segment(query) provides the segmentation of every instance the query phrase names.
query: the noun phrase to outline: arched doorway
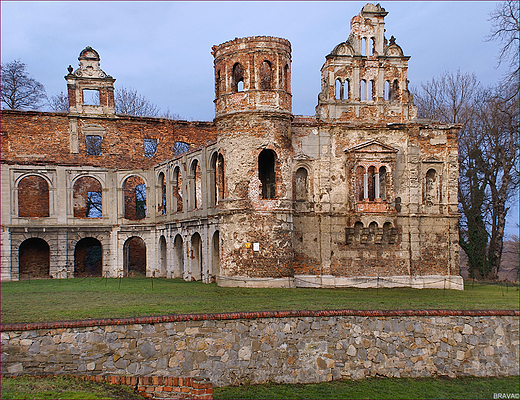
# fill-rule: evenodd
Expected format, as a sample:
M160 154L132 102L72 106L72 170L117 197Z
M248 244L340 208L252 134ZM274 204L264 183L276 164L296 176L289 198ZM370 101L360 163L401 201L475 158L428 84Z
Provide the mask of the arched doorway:
M134 237L129 238L124 245L124 275L129 277L146 276L146 246L144 241L139 237Z
M102 246L99 240L91 237L87 237L77 242L74 253L74 277L98 276L102 276Z
M191 275L193 280L202 280L202 241L200 235L196 232L191 239Z
M49 277L50 271L50 250L49 246L45 240L38 238L30 238L21 243L19 250L19 279L24 279L45 278Z
M219 276L220 274L219 264L220 260L219 249L219 231L216 231L213 236L212 243L212 274L215 278Z
M160 270L160 276L165 277L167 276L167 246L165 237L162 234L159 240L159 254L160 258L159 262Z
M184 262L183 241L181 235L177 234L175 238L174 243L174 265L173 274L174 278L183 277L184 273Z

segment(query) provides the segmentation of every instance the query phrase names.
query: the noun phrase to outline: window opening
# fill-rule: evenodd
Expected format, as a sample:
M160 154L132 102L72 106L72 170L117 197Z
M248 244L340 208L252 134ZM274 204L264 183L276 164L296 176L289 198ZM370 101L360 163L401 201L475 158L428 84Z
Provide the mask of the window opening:
M19 279L44 278L48 277L50 273L50 248L48 244L45 240L38 238L30 238L21 243L19 250Z
M389 81L385 81L384 88L384 100L389 100L390 98L390 85Z
M335 99L338 100L342 100L343 98L343 89L342 84L340 78L336 79L335 95Z
M90 105L99 106L100 104L100 92L99 90L91 89L84 89L83 92L83 104L86 105Z
M189 144L184 142L182 142L178 141L180 142L175 142L174 147L174 156L176 157L188 151L189 149Z
M376 196L376 179L375 168L374 166L370 166L368 170L368 197L369 201L374 201L374 200Z
M74 253L74 277L101 276L102 274L102 246L98 239L90 237L88 238L84 238L77 242Z
M358 166L356 169L356 192L357 196L356 196L358 201L363 201L365 197L365 188L364 190L365 184L364 185L365 177L365 168L362 166Z
M101 136L97 135L86 135L86 149L87 155L101 156L101 150L101 143L102 139Z
M152 158L155 154L157 150L157 139L144 138L144 156L148 158Z
M296 175L296 200L299 201L304 201L308 199L308 194L307 183L308 173L306 169L302 167L297 170Z
M375 38L372 37L370 40L369 54L370 56L374 55L375 49Z
M258 160L258 164L259 178L261 182L261 191L263 199L271 199L275 198L275 154L272 150L264 149L259 155Z
M233 67L232 78L232 88L233 92L239 92L244 90L244 85L243 68L241 64L240 63L236 63Z
M350 93L350 80L348 79L346 79L344 83L344 97L345 99L349 99L351 98Z
M370 80L369 82L368 95L368 99L369 101L373 101L374 99L374 80Z
M221 81L220 74L220 70L218 70L216 76L215 87L215 91L216 97L217 99L220 95L220 87Z
M101 192L88 192L87 197L86 218L102 218L102 196Z
M164 173L161 172L159 175L158 180L159 191L160 195L158 208L158 212L161 214L165 215L167 209L166 205L167 201L166 196L166 188L165 177Z
M260 68L260 89L263 90L269 90L271 89L272 69L271 63L268 61L263 61L263 62Z
M387 199L387 170L385 166L381 166L379 170L379 196L382 201L386 201Z
M366 100L366 82L365 80L361 80L360 85L360 100L362 101Z
M135 190L136 208L136 213L137 219L141 219L145 218L146 214L146 189L145 184L141 184L136 186Z
M182 177L179 166L174 169L173 196L176 200L176 212L181 212L183 208L182 187Z
M367 38L362 38L361 41L362 47L361 51L361 55L364 56L366 55L366 48L367 42Z
M28 176L21 179L18 185L18 216L21 217L37 218L42 217L49 217L49 187L47 182L44 178L34 175Z
M216 196L217 200L217 204L219 203L221 199L225 198L224 189L224 158L222 154L219 154L217 160L216 175L216 189L217 191Z
M398 92L399 88L398 81L397 79L393 81L392 89L391 94L391 100L397 100L398 98Z
M284 68L284 89L289 92L290 91L289 84L289 66L286 64Z

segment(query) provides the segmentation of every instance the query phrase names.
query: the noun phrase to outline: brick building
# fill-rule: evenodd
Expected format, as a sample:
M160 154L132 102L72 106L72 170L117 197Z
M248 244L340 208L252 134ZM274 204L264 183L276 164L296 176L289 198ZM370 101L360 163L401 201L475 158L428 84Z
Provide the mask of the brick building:
M291 46L287 40L273 37L251 37L236 39L213 47L215 83L215 118L213 122L191 122L114 114L114 78L101 71L99 54L89 46L80 53L78 68L67 75L69 113L2 110L1 140L2 227L1 280L48 277L147 275L217 283L222 286L398 286L464 288L459 275L457 189L457 134L460 127L417 119L407 80L407 59L393 37L385 39L385 9L368 3L351 21L351 33L347 41L337 45L327 57L321 71L321 87L315 116L293 116L291 104Z

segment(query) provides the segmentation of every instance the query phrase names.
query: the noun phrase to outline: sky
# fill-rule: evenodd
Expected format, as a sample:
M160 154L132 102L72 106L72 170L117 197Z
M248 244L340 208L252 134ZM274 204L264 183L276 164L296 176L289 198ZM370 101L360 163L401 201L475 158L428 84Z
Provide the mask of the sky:
M89 45L101 56L101 68L116 79L115 86L135 89L164 112L169 111L187 120L211 121L214 117L214 84L212 47L237 37L258 36L275 36L290 40L292 48L292 77L293 115L314 115L320 86L320 69L333 47L349 38L350 21L367 2L351 1L236 1L220 2L116 1L112 2L50 1L45 2L1 1L1 41L0 56L3 63L19 59L26 64L29 74L44 85L49 96L66 91L65 77L69 64L77 69L79 52ZM504 66L496 69L500 43L485 40L491 28L489 16L498 3L485 1L382 1L381 5L388 13L385 19L386 37L394 36L406 55L410 56L408 76L412 90L447 71L475 73L482 85L494 85L505 72ZM515 217L510 218L508 232L518 234L518 229L512 229L518 221L518 211L515 205Z

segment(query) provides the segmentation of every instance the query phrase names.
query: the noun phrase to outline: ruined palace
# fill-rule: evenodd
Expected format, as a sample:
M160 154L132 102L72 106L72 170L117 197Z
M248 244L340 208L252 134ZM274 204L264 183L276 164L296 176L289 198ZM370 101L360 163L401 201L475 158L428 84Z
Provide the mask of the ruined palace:
M220 286L268 287L401 286L463 289L463 281L459 274L457 189L458 167L458 126L418 119L407 81L408 59L394 37L385 37L385 9L368 3L351 21L351 35L328 54L321 70L321 88L314 116L292 115L290 41L270 36L238 38L213 47L215 91L215 116L213 122L196 122L115 114L114 104L114 78L101 70L99 54L89 46L80 52L78 69L70 67L66 79L70 109L62 113L3 110L1 116L1 280L44 278L149 276L216 282Z

